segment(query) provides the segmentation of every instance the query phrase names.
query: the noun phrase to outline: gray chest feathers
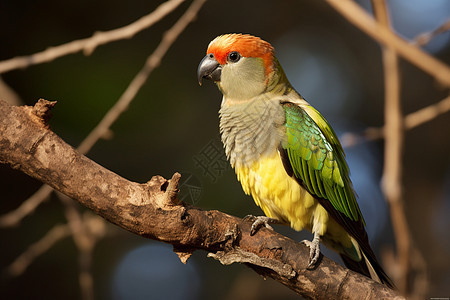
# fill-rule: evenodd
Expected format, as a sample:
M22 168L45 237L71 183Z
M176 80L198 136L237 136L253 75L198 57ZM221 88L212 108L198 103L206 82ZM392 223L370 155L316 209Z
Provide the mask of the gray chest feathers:
M227 157L233 167L250 166L262 156L273 154L276 150L285 135L285 112L279 101L261 99L257 99L249 102L231 105L232 106L222 106L219 112L220 116L220 130L222 139Z

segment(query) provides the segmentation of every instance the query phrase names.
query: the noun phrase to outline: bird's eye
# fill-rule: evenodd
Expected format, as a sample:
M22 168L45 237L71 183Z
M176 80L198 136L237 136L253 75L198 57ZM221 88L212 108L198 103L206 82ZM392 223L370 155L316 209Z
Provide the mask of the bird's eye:
M234 51L230 53L229 54L227 60L234 63L240 60L241 56L238 52Z

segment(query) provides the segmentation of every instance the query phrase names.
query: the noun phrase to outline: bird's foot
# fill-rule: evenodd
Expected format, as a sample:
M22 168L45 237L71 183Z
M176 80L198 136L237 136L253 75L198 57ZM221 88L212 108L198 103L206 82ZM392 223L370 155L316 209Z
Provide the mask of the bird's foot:
M272 224L276 224L280 223L279 220L272 218L264 216L258 216L248 215L243 218L246 221L251 221L252 223L250 235L252 235L252 236L263 226L271 230L273 230L273 228L269 225Z
M310 248L310 260L307 269L313 269L315 266L320 256L320 236L318 233L314 233L314 237L312 241L307 240L303 240L302 243L303 243Z

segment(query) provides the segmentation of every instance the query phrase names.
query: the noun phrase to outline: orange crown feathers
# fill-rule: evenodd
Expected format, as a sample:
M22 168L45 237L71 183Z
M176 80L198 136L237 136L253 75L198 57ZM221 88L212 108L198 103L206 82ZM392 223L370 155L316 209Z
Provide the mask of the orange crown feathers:
M222 65L226 63L228 54L231 52L236 51L240 53L244 57L259 57L263 59L266 70L266 74L272 70L273 63L274 49L269 43L257 37L245 34L226 34L217 37L210 43L207 50L207 54L213 53L217 61Z

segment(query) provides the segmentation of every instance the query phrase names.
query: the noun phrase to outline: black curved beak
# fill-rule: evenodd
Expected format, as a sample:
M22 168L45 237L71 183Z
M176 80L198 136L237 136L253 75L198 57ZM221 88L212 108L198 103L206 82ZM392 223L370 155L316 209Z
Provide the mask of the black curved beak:
M218 63L213 54L207 54L201 61L198 67L197 73L198 79L200 85L201 87L203 78L211 80L215 82L220 81L222 68L220 64Z

